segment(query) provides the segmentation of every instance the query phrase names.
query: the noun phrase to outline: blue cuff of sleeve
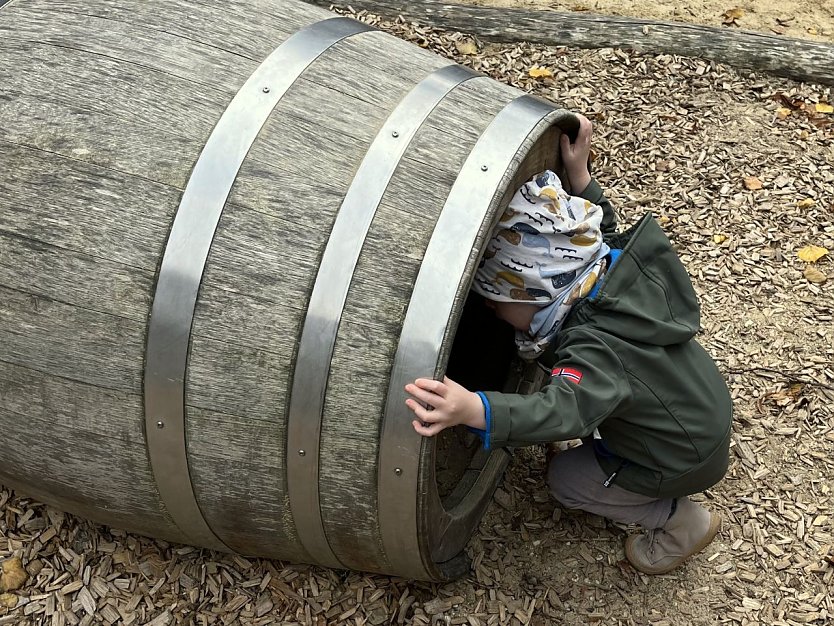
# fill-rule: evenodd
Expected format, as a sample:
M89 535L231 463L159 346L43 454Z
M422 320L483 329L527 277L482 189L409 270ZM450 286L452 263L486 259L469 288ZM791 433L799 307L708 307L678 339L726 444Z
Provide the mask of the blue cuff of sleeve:
M606 272L607 273L611 270L618 260L622 252L620 249L611 249L607 255L609 260ZM599 279L587 297L588 299L592 299L596 297L604 280L604 276L600 281Z
M470 431L478 435L482 439L485 449L490 450L491 418L491 408L488 400L486 396L483 392L476 392L484 405L486 426L485 430L468 427Z

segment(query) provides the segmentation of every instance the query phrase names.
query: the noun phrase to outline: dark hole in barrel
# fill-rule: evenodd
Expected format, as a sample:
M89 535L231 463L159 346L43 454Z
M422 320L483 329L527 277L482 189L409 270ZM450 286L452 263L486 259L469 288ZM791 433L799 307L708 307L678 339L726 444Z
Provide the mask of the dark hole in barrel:
M462 312L451 350L446 372L448 377L473 391L504 391L511 372L515 355L514 330L510 325L498 319L486 305L482 296L470 292ZM467 471L477 464L475 457L483 448L481 439L464 426L444 430L438 437L436 444L436 476L440 498L445 499L456 488L460 488Z

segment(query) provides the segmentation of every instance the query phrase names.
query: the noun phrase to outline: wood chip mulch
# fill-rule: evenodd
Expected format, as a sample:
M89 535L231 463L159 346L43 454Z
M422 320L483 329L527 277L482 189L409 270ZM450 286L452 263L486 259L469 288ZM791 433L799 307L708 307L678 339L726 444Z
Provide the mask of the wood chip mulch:
M726 518L722 533L707 550L678 571L659 577L643 577L624 561L622 542L626 531L597 517L563 510L550 499L544 484L544 451L536 448L517 450L507 477L469 546L474 565L470 576L445 586L236 557L155 541L92 525L0 487L0 625L175 624L460 624L464 625L623 624L766 624L775 626L834 623L834 497L834 153L834 116L824 111L833 98L830 89L741 72L712 62L610 49L587 51L519 45L487 45L466 36L403 23L390 23L364 14L358 16L389 32L590 117L595 124L594 171L627 225L649 210L655 213L678 249L696 285L702 303L702 341L728 378L736 409L731 466L725 480L700 498ZM832 251L812 263L801 260L797 253L810 245Z

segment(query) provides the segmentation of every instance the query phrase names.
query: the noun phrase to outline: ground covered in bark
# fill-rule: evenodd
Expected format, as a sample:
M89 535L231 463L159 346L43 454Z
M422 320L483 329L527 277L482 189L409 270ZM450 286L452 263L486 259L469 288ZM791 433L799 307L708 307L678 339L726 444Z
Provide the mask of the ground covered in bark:
M830 89L744 73L711 62L606 49L587 51L543 47L486 45L465 36L401 24L377 23L382 28L590 117L596 126L594 171L627 225L649 210L658 217L690 272L702 301L702 340L729 380L736 409L731 466L726 480L700 498L725 516L725 528L705 553L671 574L653 578L640 575L624 561L622 542L627 531L592 516L564 511L550 500L544 484L544 458L537 448L517 450L506 479L468 548L473 558L472 575L443 586L222 555L145 539L87 523L0 488L0 624L316 624L650 624L659 625L754 624L830 624L834 618L834 560L832 526L834 451L834 129Z

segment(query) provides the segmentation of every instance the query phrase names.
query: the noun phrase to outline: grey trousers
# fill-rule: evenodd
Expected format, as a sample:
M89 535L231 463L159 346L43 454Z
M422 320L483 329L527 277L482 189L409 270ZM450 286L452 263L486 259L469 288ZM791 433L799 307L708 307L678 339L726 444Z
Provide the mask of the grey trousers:
M569 449L554 456L548 468L548 485L553 496L566 508L583 510L625 524L637 523L647 529L652 529L662 527L670 515L673 499L658 499L628 491L614 484L606 488L603 484L608 477L603 471L596 459L592 446L584 444L578 447Z

